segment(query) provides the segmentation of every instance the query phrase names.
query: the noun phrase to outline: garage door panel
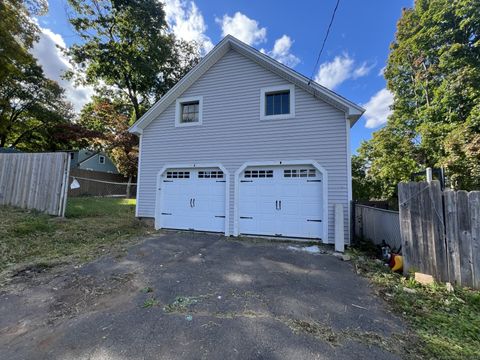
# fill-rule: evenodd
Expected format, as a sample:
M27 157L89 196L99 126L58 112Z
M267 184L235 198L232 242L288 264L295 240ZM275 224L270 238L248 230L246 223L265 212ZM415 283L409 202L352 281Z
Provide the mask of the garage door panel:
M278 166L270 169L272 174L261 179L254 179L250 182L240 182L238 204L239 202L240 217L253 217L249 220L240 218L239 223L239 232L244 234L279 235L290 237L299 237L320 238L323 233L323 199L322 195L323 188L321 174L312 167L308 166ZM241 180L248 180L248 175L265 174L268 168L247 168L242 175Z
M176 169L167 171L162 177L160 201L160 223L162 228L185 229L190 229L206 231L212 231L225 232L225 188L226 184L223 172L216 169Z

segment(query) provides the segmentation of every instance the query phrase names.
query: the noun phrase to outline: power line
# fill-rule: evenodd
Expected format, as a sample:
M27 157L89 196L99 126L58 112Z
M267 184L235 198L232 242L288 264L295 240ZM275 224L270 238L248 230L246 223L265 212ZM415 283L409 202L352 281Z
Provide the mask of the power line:
M333 23L335 16L337 10L340 2L340 0L337 0L335 7L332 14L331 19L324 38L320 51L317 58L316 62L309 80L308 85L309 85L312 80L318 65L321 55L323 51L330 32L331 27Z

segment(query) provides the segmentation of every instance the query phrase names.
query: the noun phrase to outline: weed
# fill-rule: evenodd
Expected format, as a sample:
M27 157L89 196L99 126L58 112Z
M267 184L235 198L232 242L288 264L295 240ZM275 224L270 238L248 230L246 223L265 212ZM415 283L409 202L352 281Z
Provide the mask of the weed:
M424 358L445 359L475 359L480 358L480 291L475 291L457 286L453 292L449 292L444 285L436 283L429 286L424 286L411 279L398 274L392 273L389 269L373 260L369 253L353 249L352 254L356 271L370 279L377 287L377 291L391 306L398 313L406 319L418 340L414 345L417 353ZM404 288L416 290L405 292Z
M199 300L199 298L195 297L184 297L180 296L175 298L173 302L171 304L167 304L163 309L166 313L185 313L189 310L191 306L197 304Z
M157 306L159 304L158 300L157 300L153 297L152 297L145 300L142 306L144 308L149 308Z
M21 263L25 264L71 262L84 262L113 250L121 249L139 237L147 235L153 231L135 219L134 210L135 200L112 198L73 198L68 200L67 207L67 217L61 220L38 212L29 211L0 205L0 272L8 270Z
M146 287L141 290L143 293L149 293L153 292L153 288L151 287Z
M293 319L282 319L282 322L288 326L294 333L306 333L311 335L318 339L326 342L333 346L338 345L338 336L333 330L330 326L323 325L317 322L309 322L301 320Z

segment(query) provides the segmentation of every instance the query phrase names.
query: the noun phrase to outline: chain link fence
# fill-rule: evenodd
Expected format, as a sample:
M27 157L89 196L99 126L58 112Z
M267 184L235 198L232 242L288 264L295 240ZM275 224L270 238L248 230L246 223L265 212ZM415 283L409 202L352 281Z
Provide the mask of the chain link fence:
M136 196L136 183L120 182L116 182L96 179L77 176L70 176L69 183L69 197L84 197L88 196L105 197L126 197L130 198Z

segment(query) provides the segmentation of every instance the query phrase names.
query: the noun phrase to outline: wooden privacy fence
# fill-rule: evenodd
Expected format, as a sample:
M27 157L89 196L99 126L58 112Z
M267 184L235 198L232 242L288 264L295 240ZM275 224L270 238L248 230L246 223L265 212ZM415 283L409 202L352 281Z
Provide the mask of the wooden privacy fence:
M399 213L396 211L387 210L359 204L354 204L353 212L354 216L354 231L355 237L371 241L375 244L380 245L384 241L393 248L399 249L401 245L401 240L399 218Z
M431 275L437 280L476 288L480 288L480 191L469 192L448 190L442 191L438 181L404 183L399 184L399 194L400 224L402 239L405 272L410 269Z
M0 153L0 205L9 205L27 209L35 209L53 215L60 216L64 216L67 197L68 182L70 159L67 153Z

